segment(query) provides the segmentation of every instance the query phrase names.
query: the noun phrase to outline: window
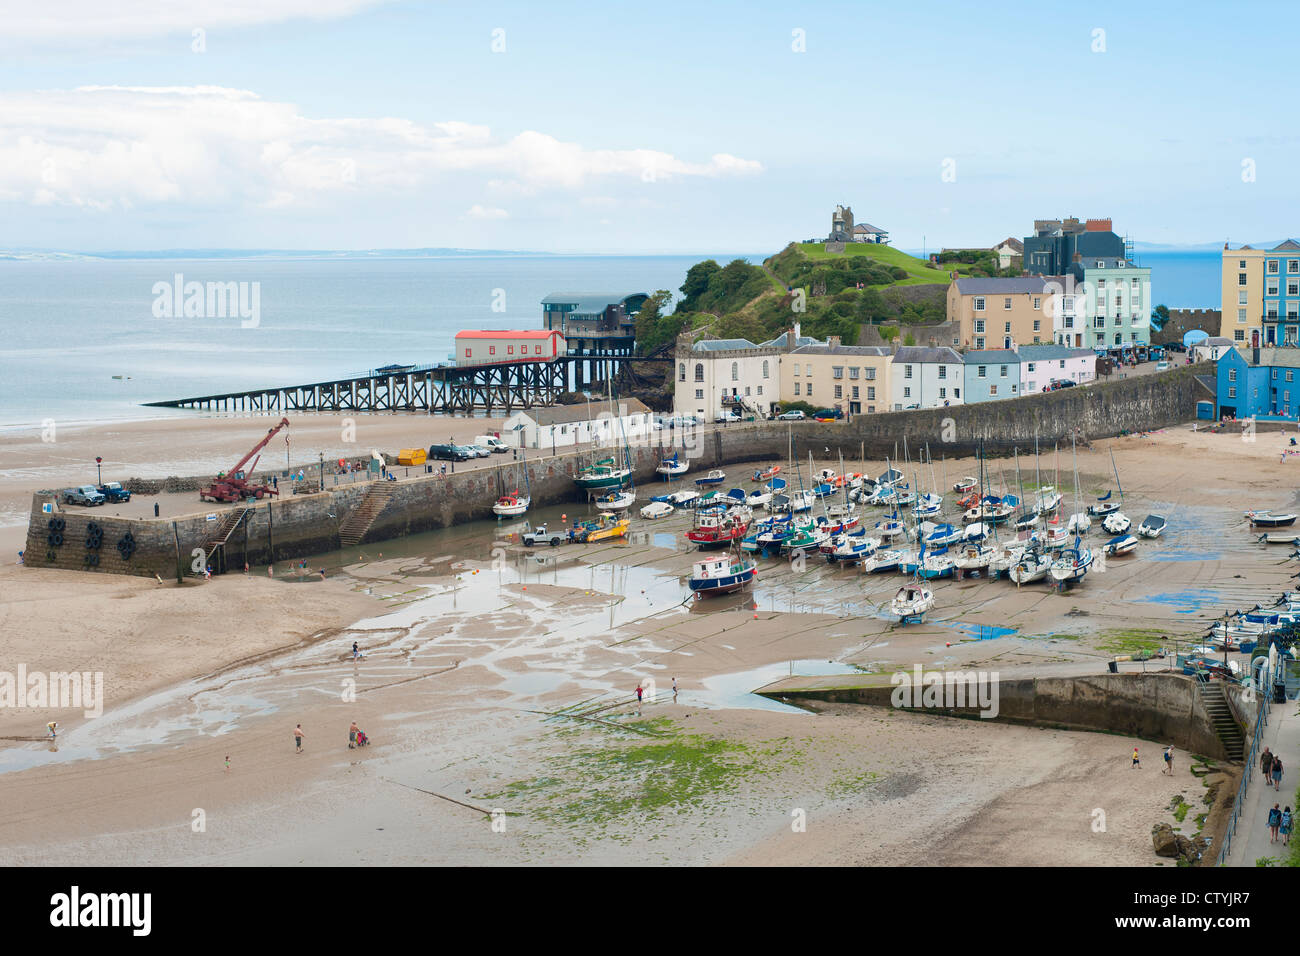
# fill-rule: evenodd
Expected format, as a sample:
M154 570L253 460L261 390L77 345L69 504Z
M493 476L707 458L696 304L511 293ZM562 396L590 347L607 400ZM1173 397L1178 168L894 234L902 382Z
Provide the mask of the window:
M805 373L806 377L811 377L812 373L812 364L805 364Z
M745 394L746 396L750 396L751 392L751 390L750 386L746 386L745 389Z
M939 398L946 398L946 388L940 386L939 391Z
M839 399L843 397L841 385L834 385L834 393L833 398Z
M679 381L684 382L686 381L686 367L685 363L680 363L679 368Z
M1011 333L1011 323L1007 321L1004 325L1004 333Z
M911 379L913 376L913 366L910 364L906 364L904 367L904 375L905 379Z
M998 386L995 384L989 386L989 395L993 396L997 395L997 390Z
M762 377L767 380L770 377L769 360L764 360L762 364Z
M961 395L959 388L954 388L953 395L955 399L960 399Z
M1246 267L1246 260L1239 260L1239 268L1241 269L1245 269Z
M1237 395L1237 391L1236 387L1228 387L1228 398L1235 398Z
M1008 366L1004 365L1000 367L1000 377L1004 378L1008 377Z
M1041 297L1034 297L1032 306L1035 311L1040 310L1041 306Z
M981 319L977 319L975 322L975 332L981 334L985 332L985 322Z
M1004 297L1004 310L1011 310L1012 306L1012 297Z
M759 397L763 395L763 386L759 384L756 388L756 393Z
M905 386L903 390L904 398L910 398L911 396L910 387Z
M1237 310L1237 321L1240 323L1246 323L1246 314L1247 310L1243 308Z
M1279 284L1277 280L1270 280L1267 284L1266 294L1270 296L1274 296L1278 295L1279 289Z
M1293 382L1293 371L1288 369L1285 373L1285 382Z
M1016 394L1017 388L1016 384L1012 384L1011 387L1011 392L1013 395Z
M1234 340L1240 342L1245 341L1245 334L1243 329L1235 329L1234 332Z
M1065 366L1065 361L1066 360L1063 359L1059 360L1059 368L1064 370Z
M508 354L513 355L514 353L514 346L510 344L507 348L508 350Z
M974 311L979 312L985 311L985 299L982 297L976 297L973 301L973 305Z
M1238 274L1238 286L1247 286L1247 278L1246 273L1243 272Z
M472 348L465 348L465 357L468 358L472 357Z
M987 366L979 366L977 372L977 378L985 378L986 376Z
M946 379L947 366L941 364L938 369L938 378L942 380Z
M981 337L976 339L976 350L983 350L985 346L985 339Z
M704 397L704 393L702 389L697 389L695 392L695 398L698 400L702 400Z
M1035 319L1033 322L1033 331L1037 332L1041 331L1041 320Z
M844 376L844 367L832 367L833 379L842 379Z
M859 386L852 386L852 390L851 392L852 398L856 399L859 398Z
M539 355L542 354L542 345L535 345L535 354ZM526 345L525 348L526 350Z
M800 372L800 367L797 363L793 363L793 376L799 376Z
M739 377L739 373L738 362L731 362L731 381L738 381Z
M806 395L811 397L813 393L813 386L811 382L808 382L806 389Z
M704 367L702 363L695 364L694 379L697 382L704 382Z
M855 366L856 367L849 367L848 372L848 376L850 380L855 380L859 379L860 368Z
M873 367L864 368L864 378L867 380L875 380L876 376L876 369Z
M876 396L875 395L875 390L874 386L868 386L867 391L867 396L868 400L874 400Z
M1277 274L1279 271L1279 261L1277 260L1269 259L1267 265L1267 270L1269 274ZM1241 268L1244 268L1244 263L1242 263Z
M1300 294L1300 282L1295 279L1288 279L1287 286L1287 296L1294 296Z
M1031 362L1027 364L1027 371L1031 374L1035 372L1035 363Z
M1290 259L1287 268L1288 273L1295 273L1300 272L1300 260L1294 259Z
M489 354L491 355L495 355L496 351L496 350L495 346L489 346Z
M797 396L801 394L800 389L800 383L796 382L794 385L794 394Z

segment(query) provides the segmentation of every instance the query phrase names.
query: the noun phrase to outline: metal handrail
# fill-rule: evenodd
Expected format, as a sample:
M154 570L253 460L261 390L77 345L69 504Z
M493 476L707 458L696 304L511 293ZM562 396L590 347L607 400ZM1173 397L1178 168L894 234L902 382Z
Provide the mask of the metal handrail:
M1238 822L1249 783L1252 777L1257 754L1263 731L1268 722L1268 712L1271 706L1272 692L1272 679L1271 668L1266 664L1261 671L1261 683L1264 689L1264 693L1257 716L1251 746L1246 758L1242 779L1234 800L1233 810L1225 831L1223 844L1214 865L1221 866L1230 852L1232 839Z

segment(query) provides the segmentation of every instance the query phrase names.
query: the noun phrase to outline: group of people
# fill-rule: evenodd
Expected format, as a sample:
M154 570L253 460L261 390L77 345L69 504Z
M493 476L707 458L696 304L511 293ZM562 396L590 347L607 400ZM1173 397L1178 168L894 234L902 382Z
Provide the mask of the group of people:
M1164 749L1163 754L1164 767L1162 770L1162 775L1173 775L1174 746L1171 744ZM1131 768L1140 768L1139 749L1135 746L1132 755Z
M1265 747L1261 757L1261 767L1264 777L1266 786L1272 785L1275 791L1280 791L1280 783L1283 772L1283 765L1280 757L1271 753L1269 748Z

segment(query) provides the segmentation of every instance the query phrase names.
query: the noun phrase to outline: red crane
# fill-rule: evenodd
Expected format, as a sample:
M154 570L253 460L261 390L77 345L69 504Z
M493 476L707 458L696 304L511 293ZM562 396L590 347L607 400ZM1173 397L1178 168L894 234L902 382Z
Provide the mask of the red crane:
M267 435L256 445L228 472L218 477L208 486L200 490L200 501L235 502L251 498L260 499L268 495L277 495L278 491L274 487L264 484L251 484L249 477L260 459L260 452L280 430L289 425L288 418L282 418L279 424L268 431ZM243 467L255 456L259 456L245 472Z

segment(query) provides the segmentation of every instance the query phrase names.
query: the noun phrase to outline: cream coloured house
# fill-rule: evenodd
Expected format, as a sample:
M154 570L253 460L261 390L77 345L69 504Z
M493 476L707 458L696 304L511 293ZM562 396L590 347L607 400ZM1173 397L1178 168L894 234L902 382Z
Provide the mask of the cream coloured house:
M826 343L804 344L782 355L780 365L780 401L785 402L802 401L820 408L837 408L846 415L887 411L890 403L890 374L892 350L883 346L843 346L839 337L831 336Z

